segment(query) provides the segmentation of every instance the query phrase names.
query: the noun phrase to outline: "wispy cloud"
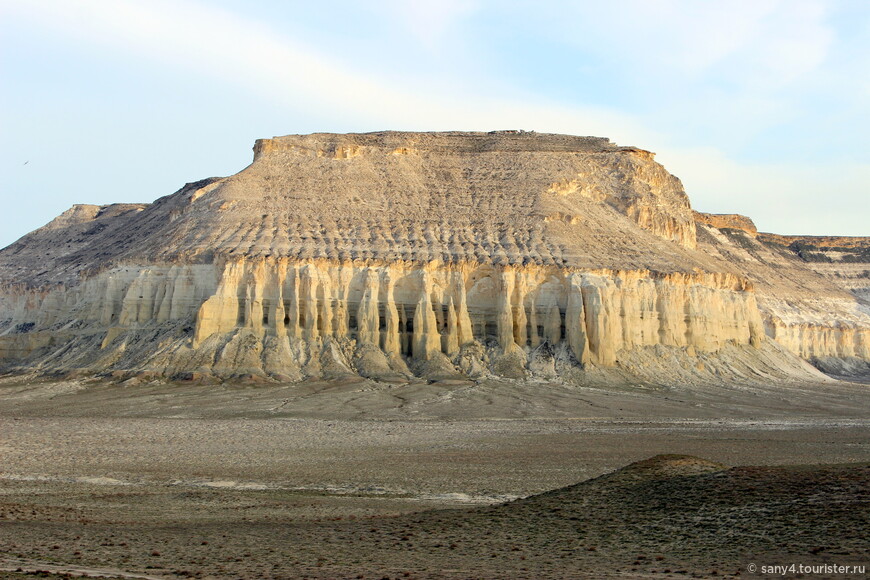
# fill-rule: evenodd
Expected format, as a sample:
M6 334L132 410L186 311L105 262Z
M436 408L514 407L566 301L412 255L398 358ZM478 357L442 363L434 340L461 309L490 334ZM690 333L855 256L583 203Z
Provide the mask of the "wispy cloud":
M747 213L762 231L786 234L814 234L835 233L858 236L870 235L867 224L867 200L870 195L870 163L828 162L811 165L788 163L756 163L738 162L714 148L681 149L673 148L659 156L659 161L681 178L691 196L693 206L700 211L715 213Z
M441 49L445 39L451 36L451 31L465 19L480 9L480 2L473 0L406 1L408 0L381 0L365 3L365 6L382 17L394 22L408 33L429 51L437 51Z
M617 3L583 3L567 2L545 3L539 9L530 7L526 14L530 22L545 26L564 41L593 53L617 54L621 63L634 67L634 73L664 75L697 76L713 72L760 82L765 86L788 81L817 67L826 55L833 33L826 21L830 3L820 0L762 0L730 2L697 2L682 0L625 0Z
M367 118L372 125L425 129L444 129L524 126L541 130L570 130L642 138L645 132L631 116L601 107L561 107L557 104L530 105L502 97L441 94L388 83L371 72L355 70L283 35L263 23L195 2L155 0L144 3L122 2L115 0L33 0L17 9L23 14L84 41L133 52L144 58L157 59L171 66L187 68L199 74L207 74L289 107L311 106L321 112L332 111L337 115ZM427 11L409 11L407 17L421 22L427 14L437 14L443 24L473 6L457 0L448 3L452 8Z
M19 13L37 19L40 24L77 38L82 42L95 43L117 50L126 50L145 58L160 60L167 65L189 69L198 75L207 74L230 84L243 86L275 101L299 105L299 100L309 100L355 108L365 108L375 101L390 100L390 95L379 86L361 75L345 69L320 54L277 33L264 23L243 18L236 14L195 2L155 0L147 2L129 2L114 0L33 0L16 6Z
M360 62L351 55L330 55L323 48L305 44L269 23L192 0L134 2L119 0L33 0L0 2L6 14L75 40L189 72L192 78L208 77L291 111L310 111L313 116L356 127L419 130L522 128L542 131L608 136L618 142L656 149L666 166L684 179L694 203L704 210L747 212L776 230L783 215L801 224L801 215L816 214L817 196L833 189L848 203L859 206L866 199L867 165L824 165L811 169L786 163L766 164L739 162L712 144L721 139L759 131L800 114L800 104L782 96L826 65L835 36L830 23L829 3L812 0L764 0L722 3L673 0L628 0L618 3L505 3L503 9L512 12L519 26L559 40L565 51L584 58L597 58L620 71L641 95L647 86L661 86L660 103L632 112L577 99L561 102L530 90L523 94L488 91L474 80L445 76L395 79L382 63ZM426 51L438 52L451 43L470 18L492 8L482 1L406 2L382 0L369 8L404 27ZM867 222L853 210L832 207L832 215L853 232ZM866 80L854 80L857 94L867 90ZM709 135L704 144L692 140L699 134Z

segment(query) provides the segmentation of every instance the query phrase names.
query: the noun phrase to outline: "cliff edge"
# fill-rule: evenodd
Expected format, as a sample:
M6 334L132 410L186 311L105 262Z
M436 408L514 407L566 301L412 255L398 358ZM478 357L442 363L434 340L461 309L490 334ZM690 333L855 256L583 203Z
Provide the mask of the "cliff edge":
M825 379L798 357L835 366L839 372L861 372L870 355L870 320L860 274L850 289L749 227L751 221L694 213L679 180L654 161L653 153L600 138L501 131L489 133L382 133L294 135L256 141L253 163L234 176L197 181L153 203L76 207L0 252L0 365L8 372L69 373L284 381L361 376L385 381L473 379L493 375L518 379L690 382L704 380Z

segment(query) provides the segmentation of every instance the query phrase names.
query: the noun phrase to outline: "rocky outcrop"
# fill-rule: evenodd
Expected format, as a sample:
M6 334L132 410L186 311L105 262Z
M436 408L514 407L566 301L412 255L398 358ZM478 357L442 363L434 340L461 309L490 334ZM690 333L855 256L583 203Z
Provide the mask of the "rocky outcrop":
M760 238L764 241L769 243L787 247L797 253L803 249L827 252L838 252L841 259L850 254L852 256L845 261L868 261L865 255L870 249L870 238L855 236L805 236L783 235L768 233L760 233Z
M802 266L820 275L836 286L845 290L856 296L866 306L870 305L870 237L802 236L784 236L766 233L761 233L758 238L766 245L786 254L790 254L799 259Z
M755 286L759 306L764 322L766 334L795 354L837 374L866 374L870 368L870 299L870 238L851 238L784 236L762 233L744 232L730 226L719 228L708 227L699 223L699 247L709 254L719 257L744 274Z
M722 378L727 361L757 361L757 377L813 374L768 339L773 338L807 359L821 355L870 359L862 318L824 321L841 334L817 340L792 335L796 319L777 306L776 260L787 259L750 235L747 240L767 253L746 270L745 228L733 228L734 220L697 219L679 182L642 149L615 146L606 139L516 132L428 134L390 132L358 135L319 134L258 140L253 164L234 176L197 181L151 204L76 207L0 252L0 365L9 370L159 375L172 378L242 377L280 381L361 376L387 381L475 378L492 374L510 378L558 378L579 382L607 369L645 380ZM665 351L678 358L685 375L644 375L642 360L661 360ZM826 280L812 271L807 279L829 291Z
M711 214L694 211L693 213L695 221L718 229L734 229L741 230L755 237L758 233L757 229L754 223L749 217L738 214Z
M172 358L171 374L214 371L201 363L201 352L225 347L227 339L245 335L261 353L277 343L288 355L278 364L249 363L245 373L293 375L308 363L307 350L333 342L355 350L370 345L381 352L383 373L408 373L405 362L438 360L448 367L465 350L479 343L488 354L477 362L483 367L506 354L524 361L543 345L570 353L578 364L616 365L620 351L658 345L714 352L726 344L759 346L764 332L753 294L742 279L729 274L656 274L646 271L572 271L551 267L393 263L380 265L322 260L301 262L282 258L228 260L225 264L141 269L115 268L91 278L75 295L60 287L41 295L19 293L9 331L0 340L7 360L31 353L46 345L33 337L73 340L95 333L91 341L103 351L124 351L128 362L131 348L151 349L153 344L131 345L131 338L146 332L160 333L184 323L189 325ZM70 355L78 368L94 367L92 351ZM136 371L136 366L125 368L120 359L105 370ZM67 326L70 319L77 321L77 328ZM39 301L40 308L26 307Z

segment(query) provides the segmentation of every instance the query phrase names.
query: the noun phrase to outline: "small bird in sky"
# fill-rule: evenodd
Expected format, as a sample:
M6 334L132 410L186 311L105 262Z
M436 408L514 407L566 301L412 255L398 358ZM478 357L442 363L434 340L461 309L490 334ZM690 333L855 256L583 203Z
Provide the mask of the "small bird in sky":
M27 165L29 163L29 159L28 161L25 161L23 165Z

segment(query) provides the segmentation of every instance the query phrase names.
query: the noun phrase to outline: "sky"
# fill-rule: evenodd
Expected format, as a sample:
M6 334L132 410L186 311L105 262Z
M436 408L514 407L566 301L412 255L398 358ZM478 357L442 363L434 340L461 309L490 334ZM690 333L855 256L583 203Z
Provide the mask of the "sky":
M656 152L656 159L683 182L695 210L712 212L750 215L760 230L785 234L870 236L870 3L863 0L621 0L617 1L423 0L312 1L274 0L0 0L0 248L47 222L76 203L150 202L200 178L235 174L250 163L255 138L316 132L418 131L519 129L603 137Z

